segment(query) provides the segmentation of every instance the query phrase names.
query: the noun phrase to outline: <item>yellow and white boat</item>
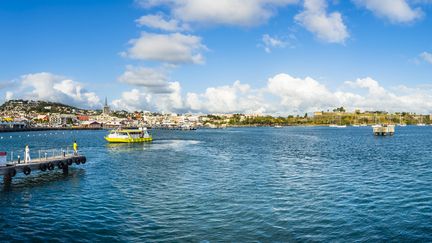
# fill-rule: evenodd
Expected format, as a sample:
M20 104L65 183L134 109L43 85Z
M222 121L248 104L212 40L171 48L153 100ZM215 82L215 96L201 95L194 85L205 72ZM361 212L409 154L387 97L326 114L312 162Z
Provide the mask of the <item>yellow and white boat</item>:
M134 143L151 142L152 140L152 136L148 133L147 128L142 128L144 129L120 129L112 130L105 138L108 142L113 143Z

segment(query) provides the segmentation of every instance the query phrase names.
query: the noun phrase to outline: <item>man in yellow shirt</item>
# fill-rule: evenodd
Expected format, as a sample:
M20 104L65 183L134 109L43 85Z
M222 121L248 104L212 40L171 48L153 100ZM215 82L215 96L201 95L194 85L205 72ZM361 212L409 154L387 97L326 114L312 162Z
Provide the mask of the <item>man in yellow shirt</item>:
M73 145L74 155L78 155L78 145L76 141L74 141Z

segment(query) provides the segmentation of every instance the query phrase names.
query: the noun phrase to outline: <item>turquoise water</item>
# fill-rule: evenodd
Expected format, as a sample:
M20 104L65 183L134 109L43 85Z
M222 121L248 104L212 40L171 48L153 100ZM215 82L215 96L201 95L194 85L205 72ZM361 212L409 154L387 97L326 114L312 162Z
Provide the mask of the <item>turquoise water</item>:
M80 131L50 134L42 132L2 134L5 138L0 140L1 150L8 151L29 144L33 150L71 145L75 138L88 159L86 165L74 166L67 178L59 172L33 173L27 177L20 175L14 178L12 187L0 192L0 241L74 241L85 242L228 241L233 242L266 241L344 241L432 241L432 127L398 127L394 137L374 137L370 128L319 128L288 127L279 129L271 128L250 128L186 131L154 131L155 142L148 144L107 144L103 139L104 131Z

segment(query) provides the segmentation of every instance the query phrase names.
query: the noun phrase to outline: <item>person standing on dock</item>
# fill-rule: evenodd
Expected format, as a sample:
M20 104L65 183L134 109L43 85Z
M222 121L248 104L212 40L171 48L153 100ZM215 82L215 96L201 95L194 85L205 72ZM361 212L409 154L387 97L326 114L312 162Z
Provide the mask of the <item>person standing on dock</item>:
M25 148L25 163L29 163L31 159L30 156L30 150L28 145L26 145Z
M74 155L78 155L78 145L76 141L74 141L73 145Z

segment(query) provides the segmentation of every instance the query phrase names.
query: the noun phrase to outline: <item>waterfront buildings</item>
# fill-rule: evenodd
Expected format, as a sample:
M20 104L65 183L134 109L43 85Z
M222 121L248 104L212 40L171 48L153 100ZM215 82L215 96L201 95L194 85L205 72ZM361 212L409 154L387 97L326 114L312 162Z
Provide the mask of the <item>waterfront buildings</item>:
M1 126L6 127L83 127L92 128L145 127L178 128L190 128L203 126L212 127L241 126L260 126L283 125L325 125L334 124L336 119L343 125L369 125L378 123L397 124L403 123L408 125L422 122L428 124L432 124L432 115L422 115L406 112L393 114L382 111L364 111L356 110L353 112L347 112L343 107L337 108L331 111L318 111L301 116L299 115L291 115L284 117L274 117L269 115L251 114L196 114L154 113L147 111L138 111L132 112L111 110L106 99L102 110L85 110L57 103L53 103L41 101L29 101L21 100L9 101L1 106L0 113Z

